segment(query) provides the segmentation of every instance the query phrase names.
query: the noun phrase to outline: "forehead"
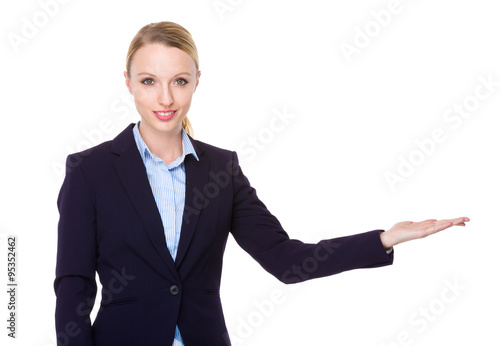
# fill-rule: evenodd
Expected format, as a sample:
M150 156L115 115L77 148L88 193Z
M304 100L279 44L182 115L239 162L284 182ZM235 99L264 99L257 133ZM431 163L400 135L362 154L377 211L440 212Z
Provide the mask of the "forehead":
M174 47L169 47L162 44L148 44L136 50L131 63L131 74L146 73L169 76L167 75L174 75L183 72L188 72L194 74L196 69L196 65L192 57L181 49Z

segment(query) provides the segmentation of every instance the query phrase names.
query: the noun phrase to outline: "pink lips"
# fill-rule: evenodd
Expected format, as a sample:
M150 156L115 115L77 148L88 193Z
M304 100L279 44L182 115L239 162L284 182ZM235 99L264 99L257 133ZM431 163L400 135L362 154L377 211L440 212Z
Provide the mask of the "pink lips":
M153 111L157 118L162 121L167 121L173 118L173 117L176 113L176 111L172 110L167 110L163 111ZM168 115L162 115L159 113L168 113Z

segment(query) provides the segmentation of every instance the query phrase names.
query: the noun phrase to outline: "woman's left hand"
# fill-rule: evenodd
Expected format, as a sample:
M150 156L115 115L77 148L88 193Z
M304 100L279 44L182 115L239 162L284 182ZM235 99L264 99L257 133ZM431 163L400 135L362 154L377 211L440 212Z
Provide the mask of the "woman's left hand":
M389 249L398 244L415 239L423 238L453 226L465 226L465 223L471 221L466 217L459 217L461 218L439 220L431 219L419 222L404 221L397 223L387 231L380 234L382 243L385 249Z

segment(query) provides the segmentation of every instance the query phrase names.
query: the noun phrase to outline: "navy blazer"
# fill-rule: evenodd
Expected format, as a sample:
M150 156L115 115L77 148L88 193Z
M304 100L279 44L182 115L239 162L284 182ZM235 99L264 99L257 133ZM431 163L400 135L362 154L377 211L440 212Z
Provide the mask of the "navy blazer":
M190 138L199 158L198 162L191 154L185 157L186 197L178 253L174 262L167 248L162 223L150 186L145 168L134 139L131 124L114 139L82 152L67 156L66 176L58 198L59 213L57 262L54 286L57 298L55 315L58 345L133 346L163 346L172 344L177 324L186 346L230 345L219 294L223 256L228 234L266 270L284 283L293 283L334 274L351 269L377 267L393 263L393 253L387 254L380 241L379 230L308 244L289 238L278 221L259 199L240 169L236 153L218 148ZM89 316L97 293L96 271L102 286L100 308L92 325Z

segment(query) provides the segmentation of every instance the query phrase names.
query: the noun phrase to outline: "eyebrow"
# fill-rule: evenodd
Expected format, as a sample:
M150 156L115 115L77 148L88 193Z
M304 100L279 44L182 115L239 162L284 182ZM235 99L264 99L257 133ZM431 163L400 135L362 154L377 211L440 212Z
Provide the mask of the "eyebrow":
M138 75L150 75L148 76L158 77L155 74L146 72L140 72L142 73L138 73ZM174 74L174 78L181 75L187 75L191 76L192 74L188 72L183 72L179 73L175 75Z

